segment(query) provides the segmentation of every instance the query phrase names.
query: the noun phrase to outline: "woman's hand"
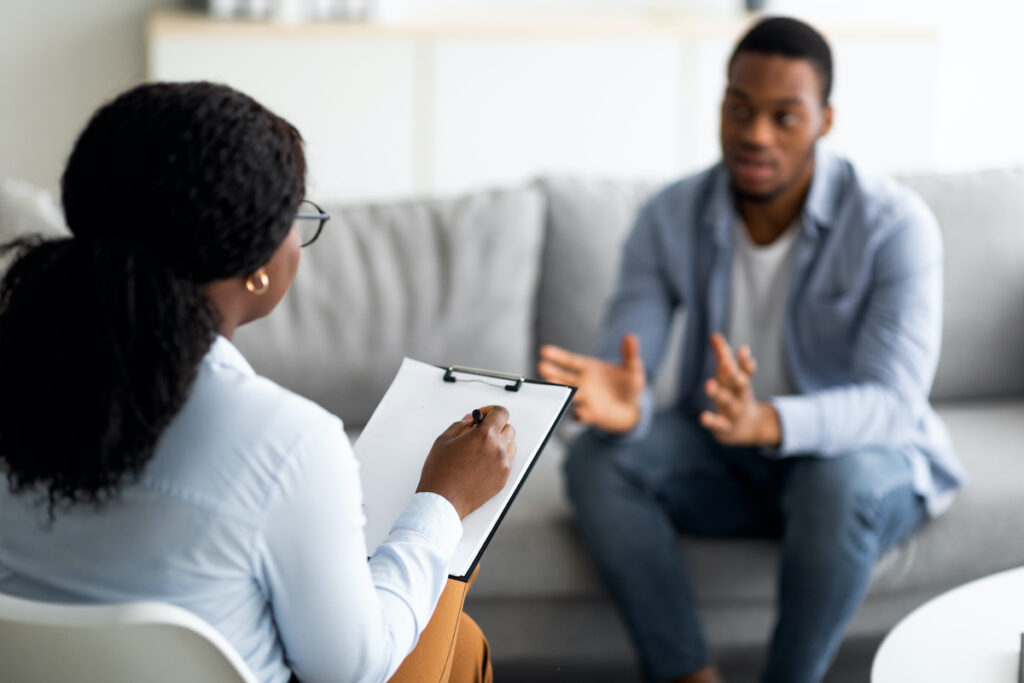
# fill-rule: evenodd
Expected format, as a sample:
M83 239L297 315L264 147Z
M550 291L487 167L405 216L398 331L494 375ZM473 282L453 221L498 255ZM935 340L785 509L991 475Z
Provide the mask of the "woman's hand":
M454 423L437 438L424 464L417 492L431 492L443 496L454 506L460 518L464 518L502 490L508 479L516 452L515 429L509 422L509 410L500 406L491 406L480 409L484 420L475 424L471 414Z
M591 424L609 433L623 433L635 428L640 416L640 400L646 385L644 365L640 354L638 337L631 334L623 337L621 344L621 360L619 364L610 363L597 358L576 354L556 346L548 345L541 347L538 371L545 380L579 387L574 399L576 418L583 423Z

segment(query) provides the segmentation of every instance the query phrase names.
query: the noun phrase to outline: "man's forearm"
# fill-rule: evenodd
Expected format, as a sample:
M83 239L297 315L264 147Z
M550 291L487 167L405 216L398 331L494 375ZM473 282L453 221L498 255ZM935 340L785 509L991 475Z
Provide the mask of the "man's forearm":
M782 455L809 453L828 455L864 446L897 444L905 442L912 432L922 406L928 405L925 399L915 402L891 388L878 384L854 384L803 395L775 397L770 401L777 414L780 427L779 449Z

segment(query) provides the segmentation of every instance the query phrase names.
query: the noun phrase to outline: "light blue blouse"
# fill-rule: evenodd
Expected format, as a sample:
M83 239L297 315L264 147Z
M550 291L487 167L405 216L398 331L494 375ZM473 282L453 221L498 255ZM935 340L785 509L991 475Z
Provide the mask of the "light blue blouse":
M339 420L315 404L257 375L229 340L218 337L202 364L188 401L161 438L141 480L98 511L81 505L59 515L52 527L46 527L47 512L26 496L14 497L0 484L0 591L36 599L110 603L144 599L174 602L207 620L233 644L261 681L286 682L292 669L305 682L386 681L409 652L429 619L447 579L447 563L463 533L460 519L448 500L433 494L416 494L387 539L367 563L358 466Z
M796 390L792 395L757 398L773 402L782 425L782 447L765 455L777 457L804 455L831 457L859 448L880 445L899 449L911 462L915 487L934 516L946 508L965 477L946 429L927 401L940 352L942 309L942 243L935 217L919 197L893 181L862 174L851 163L819 148L792 261L783 327L783 346L789 374ZM681 409L695 413L708 406L702 384L715 371L708 338L727 325L736 214L727 171L721 163L704 172L678 181L658 193L643 208L625 245L618 285L607 314L599 354L617 360L621 335L637 333L648 372L655 372L664 354L673 314L680 309L686 316L679 399ZM624 438L638 438L648 428L653 408L648 392L639 426Z

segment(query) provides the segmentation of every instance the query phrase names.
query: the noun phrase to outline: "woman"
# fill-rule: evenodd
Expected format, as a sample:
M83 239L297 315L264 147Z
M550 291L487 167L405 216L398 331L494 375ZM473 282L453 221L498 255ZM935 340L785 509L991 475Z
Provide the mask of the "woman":
M503 408L492 408L478 426L467 416L440 435L426 458L418 491L388 538L367 563L357 465L339 420L316 405L256 375L230 341L236 327L269 314L285 294L298 268L301 247L315 238L323 223L315 218L305 239L297 211L304 194L305 160L297 129L240 92L208 83L142 85L99 109L77 141L62 179L63 204L72 239L8 244L17 255L0 288L0 464L8 485L0 487L0 591L29 598L105 602L152 599L176 603L203 617L225 635L262 681L364 681L383 681L392 675L420 637L446 584L447 563L461 534L461 519L504 486L515 450L514 431ZM444 605L396 680L484 679L490 675L485 640L460 611L465 583L446 590Z

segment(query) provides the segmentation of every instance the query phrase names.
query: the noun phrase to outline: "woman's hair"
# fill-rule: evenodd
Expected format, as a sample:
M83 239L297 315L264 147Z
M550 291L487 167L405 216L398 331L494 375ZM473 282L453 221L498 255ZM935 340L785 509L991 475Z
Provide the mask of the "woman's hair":
M301 137L294 127L247 96L225 86L200 82L144 84L123 94L97 111L77 140L62 178L63 209L73 237L55 240L19 239L0 248L16 257L0 284L0 466L13 492L36 491L48 501L51 518L58 504L102 503L139 474L152 455L159 436L184 403L200 363L214 340L220 320L201 286L215 280L249 274L268 261L289 232L304 191L305 165Z

